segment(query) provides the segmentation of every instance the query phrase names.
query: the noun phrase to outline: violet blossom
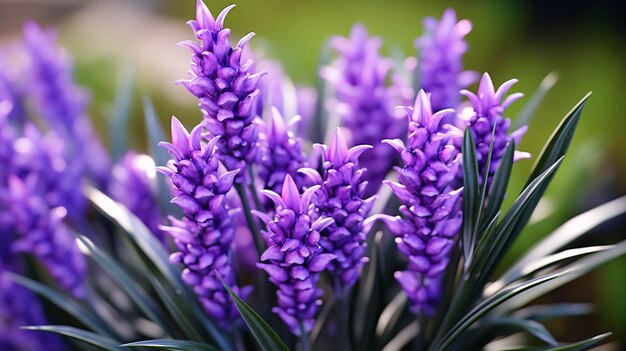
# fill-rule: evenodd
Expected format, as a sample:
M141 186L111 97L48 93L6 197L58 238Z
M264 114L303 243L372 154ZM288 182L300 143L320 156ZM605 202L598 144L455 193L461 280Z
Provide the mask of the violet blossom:
M261 218L266 224L267 231L261 231L268 246L263 253L257 266L267 272L270 281L277 286L278 305L272 309L283 321L295 336L310 332L314 325L314 317L321 303L322 290L317 285L320 277L319 273L327 268L328 263L335 258L334 254L324 253L319 245L320 237L320 231L334 222L332 218L320 217L314 221L309 215L311 208L311 198L320 187L316 185L309 188L300 195L296 184L290 175L286 175L280 195L270 190L263 190L264 194L275 203L276 210L275 215L271 217L255 210L254 214Z
M408 108L409 120L409 131L407 144L398 139L385 141L400 153L403 163L402 168L398 168L398 182L386 181L402 204L399 209L403 217L383 215L379 216L387 225L389 229L396 237L398 250L408 258L408 265L406 270L393 274L406 293L411 305L411 310L416 313L421 312L432 314L442 295L442 277L450 259L450 253L454 245L454 239L462 224L461 195L462 191L459 173L461 158L460 150L451 142L455 134L442 126L441 121L446 115L454 113L452 108L433 113L428 95L420 89L413 109Z
M168 150L174 158L166 167L161 167L157 170L169 177L174 187L175 196L171 202L179 206L185 215L182 219L170 218L172 226L162 228L170 234L178 251L171 254L170 261L183 266L182 278L184 282L192 287L208 315L218 320L223 328L228 329L233 321L238 319L238 313L228 293L222 285L219 276L239 295L245 298L249 289L238 289L230 257L235 231L233 220L234 215L239 209L230 208L225 201L226 195L231 189L238 169L225 172L220 171L216 145L219 137L214 137L204 145L201 135L204 123L199 124L189 133L174 116L171 123L172 133L172 143L164 142L160 144Z

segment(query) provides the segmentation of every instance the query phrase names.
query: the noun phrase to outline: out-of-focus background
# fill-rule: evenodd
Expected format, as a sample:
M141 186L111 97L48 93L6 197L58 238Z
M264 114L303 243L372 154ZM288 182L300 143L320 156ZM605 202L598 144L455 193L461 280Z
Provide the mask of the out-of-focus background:
M593 91L570 152L534 219L536 223L523 233L514 248L511 259L567 218L626 193L626 89L626 2L620 0L490 1L337 1L239 0L226 21L236 38L254 30L253 48L267 57L280 60L296 84L314 85L317 79L317 66L323 42L331 35L347 35L353 23L363 22L371 33L384 37L386 54L400 49L407 55L415 55L413 42L422 32L422 19L426 16L440 16L447 7L455 8L460 18L469 18L473 24L473 31L467 38L471 46L465 57L465 67L481 72L488 71L497 85L512 77L520 79L514 90L524 92L528 97L507 109L507 117L514 118L544 77L554 70L559 80L540 106L520 147L536 156L562 116L588 91ZM146 150L140 99L142 95L151 95L163 122L175 114L191 124L201 118L194 98L173 81L186 77L191 55L175 43L194 37L184 22L194 15L194 0L0 0L0 44L6 44L19 39L23 22L29 20L58 28L60 41L75 58L77 81L92 91L91 115L105 141L116 90L125 75L133 74L136 86L133 98L133 126L130 145L139 150ZM549 301L597 301L597 314L548 325L559 339L576 340L612 329L622 341L626 335L626 259L622 258L550 295ZM595 231L594 242L614 242L626 238L626 224L623 219L613 221ZM532 165L533 160L518 162L509 194L518 193ZM217 12L232 1L207 1L212 11Z

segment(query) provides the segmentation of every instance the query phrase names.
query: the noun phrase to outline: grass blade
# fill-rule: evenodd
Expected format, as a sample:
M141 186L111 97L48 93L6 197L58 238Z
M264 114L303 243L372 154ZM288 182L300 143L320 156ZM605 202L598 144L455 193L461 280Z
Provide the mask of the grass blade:
M69 326L45 325L47 326L30 326L22 327L22 329L50 332L78 340L108 351L122 351L124 350L117 341L108 337L81 329Z
M91 311L81 305L71 298L66 295L43 284L25 277L8 272L4 273L13 281L29 289L45 298L58 307L92 330L100 334L116 338L119 336Z
M558 81L558 75L554 72L550 72L541 82L539 86L528 101L524 106L518 115L515 121L515 127L512 129L517 129L521 127L530 123L538 107L543 100L547 94Z
M508 185L514 161L514 157L515 145L514 141L510 141L497 169L494 175L483 217L486 220L492 219L500 210ZM484 233L485 226L488 222L483 222L480 227L479 233Z
M193 341L183 340L155 339L153 340L149 340L130 343L125 344L120 346L125 347L136 347L158 349L181 351L219 351L219 349L209 345L202 343Z
M277 350L288 351L288 348L272 328L251 308L233 292L229 286L222 280L222 284L227 290L234 302L237 309L252 333L255 339L264 351L272 351Z
M578 342L547 349L546 351L577 351L588 350L592 347L600 343L607 338L613 334L609 332Z
M384 347L381 351L398 351L402 350L414 339L419 335L420 331L419 323L416 321L414 321L406 327L401 331L388 343Z
M481 203L480 194L479 173L474 139L470 128L466 128L465 130L462 148L462 153L463 183L464 187L463 194L463 215L462 244L466 269L470 265L473 257L475 242L477 236L476 231L480 213Z
M121 78L117 87L116 94L114 102L113 111L110 121L109 132L110 146L112 158L115 161L119 160L127 149L128 139L128 131L132 104L134 80L135 75L133 69L128 65L123 71Z

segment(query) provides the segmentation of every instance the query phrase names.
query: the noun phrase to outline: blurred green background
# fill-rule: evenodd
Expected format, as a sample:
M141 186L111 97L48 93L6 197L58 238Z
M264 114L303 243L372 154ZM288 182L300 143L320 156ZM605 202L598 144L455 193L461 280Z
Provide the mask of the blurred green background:
M488 71L497 84L514 77L521 81L514 88L530 96L547 73L555 71L560 79L539 108L519 149L537 155L562 116L588 91L593 91L570 152L534 219L536 223L523 233L513 250L511 259L567 218L626 193L626 117L624 113L626 70L626 2L617 0L587 1L374 1L336 1L240 0L226 22L237 38L253 30L257 35L251 44L268 57L280 60L296 83L314 85L317 78L317 66L321 45L331 35L347 35L354 22L363 22L371 33L385 38L385 53L398 46L408 55L414 55L413 40L422 33L422 17L440 16L447 7L455 8L460 18L469 18L473 24L473 31L467 38L471 47L465 57L465 67L481 72ZM133 72L136 82L131 147L146 150L140 99L145 93L153 98L163 121L175 114L190 123L201 118L194 98L172 82L186 76L190 56L186 49L174 46L177 42L193 38L184 22L194 15L195 0L110 0L106 1L54 0L0 0L0 42L18 40L22 23L29 18L59 29L61 42L75 58L77 80L92 90L91 113L105 141L108 135L107 120L111 114L116 88L123 75ZM556 336L573 340L610 330L618 333L616 339L624 339L626 332L626 259L622 258L560 290L549 299L567 301L596 301L599 311L593 316L551 325ZM624 219L610 222L593 233L593 242L615 242L626 238L626 225ZM517 193L528 175L533 161L521 161L515 169L510 194ZM515 118L528 97L508 108L506 116ZM216 13L232 1L207 1L208 6Z

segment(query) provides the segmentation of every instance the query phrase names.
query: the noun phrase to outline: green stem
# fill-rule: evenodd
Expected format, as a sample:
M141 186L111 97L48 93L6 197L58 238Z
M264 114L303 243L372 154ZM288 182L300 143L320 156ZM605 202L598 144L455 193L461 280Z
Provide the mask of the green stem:
M300 340L302 348L302 351L311 351L311 347L310 342L302 321L299 322L299 327L301 335L300 336Z
M250 206L246 192L245 187L240 183L236 183L235 187L240 198L242 205L245 218L250 229L252 233L254 240L255 246L259 256L260 257L263 252L264 243L259 231L257 224L251 212L252 208Z
M335 277L335 294L337 301L336 307L337 311L336 316L338 332L339 342L344 344L341 345L341 349L346 350L351 350L351 346L350 339L348 333L349 324L348 315L348 305L346 300L347 296L347 290L343 284L341 278Z

